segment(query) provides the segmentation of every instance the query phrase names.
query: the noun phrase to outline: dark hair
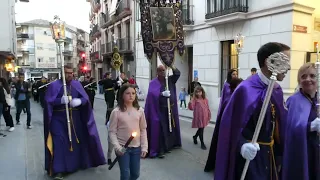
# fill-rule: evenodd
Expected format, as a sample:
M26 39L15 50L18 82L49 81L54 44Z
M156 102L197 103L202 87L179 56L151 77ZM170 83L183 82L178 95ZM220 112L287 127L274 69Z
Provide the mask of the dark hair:
M257 68L251 68L251 72L257 72Z
M238 70L234 69L230 69L228 72L227 76L227 80L226 80L229 84L232 79L232 73Z
M204 87L198 86L196 86L194 90L194 97L198 98L196 96L196 92L198 91L202 91L202 98L205 99L206 98L206 94L203 88Z
M0 78L0 81L3 87L7 92L7 94L10 94L10 90L8 82L7 83L6 79L2 78Z
M258 50L257 57L259 65L260 68L264 67L265 63L265 60L272 54L279 52L290 50L290 47L284 44L275 42L268 42L270 43L265 44L259 48L261 49Z
M19 73L18 77L19 76L20 77L25 75L23 73Z
M125 111L126 109L124 102L123 97L124 92L129 88L135 89L135 86L130 84L123 84L119 91L119 98L118 105L117 105L121 111ZM141 106L139 106L137 94L136 95L135 100L133 102L133 107L137 109L138 111L140 107Z
M105 75L105 77L110 75L111 73L110 72L106 72Z
M231 93L234 92L234 91L239 84L243 81L241 78L233 78L232 80L231 78L230 85L230 89Z

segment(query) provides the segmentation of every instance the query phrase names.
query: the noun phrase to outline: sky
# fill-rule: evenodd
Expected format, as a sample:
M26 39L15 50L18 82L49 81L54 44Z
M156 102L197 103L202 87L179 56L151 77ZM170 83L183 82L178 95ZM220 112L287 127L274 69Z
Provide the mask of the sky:
M90 7L90 3L85 0L30 0L29 4L20 2L16 3L16 9L15 7L16 15L16 22L18 23L32 20L37 19L41 19L51 21L53 20L54 15L59 15L61 20L72 26L82 29L89 32L90 27L89 17Z

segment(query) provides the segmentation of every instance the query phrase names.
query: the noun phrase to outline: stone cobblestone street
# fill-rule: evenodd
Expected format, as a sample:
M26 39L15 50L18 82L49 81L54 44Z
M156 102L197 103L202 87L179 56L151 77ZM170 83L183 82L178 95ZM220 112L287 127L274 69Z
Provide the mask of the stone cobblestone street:
M1 131L8 136L0 138L0 179L7 180L46 180L50 179L44 170L44 149L43 126L43 117L42 110L39 104L33 102L31 101L32 120L33 130L27 130L25 125L26 119L26 114L21 114L21 125L17 126L14 132ZM214 174L203 172L204 165L207 157L208 151L201 150L199 145L197 146L193 144L192 137L196 130L191 128L191 124L190 119L180 119L183 149L175 150L164 159L145 159L141 161L141 180L176 180L180 179L185 180L212 180ZM100 167L76 172L66 177L67 180L119 180L120 176L118 164L109 172L108 167L109 166L105 165ZM107 154L107 131L104 125L105 119L105 101L96 98L94 113L105 155ZM205 130L205 142L209 148L210 143L213 130L213 125L209 125ZM15 120L15 108L11 112ZM4 129L4 123L2 118L1 129Z

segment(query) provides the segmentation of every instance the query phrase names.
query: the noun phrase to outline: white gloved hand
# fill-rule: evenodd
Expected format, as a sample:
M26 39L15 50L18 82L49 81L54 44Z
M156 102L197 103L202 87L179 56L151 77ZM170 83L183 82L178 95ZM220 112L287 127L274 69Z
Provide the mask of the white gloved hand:
M310 126L310 130L311 132L318 131L316 132L320 133L320 118L317 118L311 122Z
M81 105L81 103L82 103L80 98L75 98L71 100L70 105L72 107L77 107Z
M61 104L68 104L69 103L69 99L68 96L62 96L61 99Z
M162 96L166 97L170 97L171 95L170 91L169 90L165 90L167 91L163 91L162 94L161 92Z
M241 154L244 159L249 160L253 160L255 157L257 153L260 149L259 144L255 143L256 144L250 143L246 143L242 145L241 150Z
M122 84L122 82L121 81L117 81L118 86L121 86Z

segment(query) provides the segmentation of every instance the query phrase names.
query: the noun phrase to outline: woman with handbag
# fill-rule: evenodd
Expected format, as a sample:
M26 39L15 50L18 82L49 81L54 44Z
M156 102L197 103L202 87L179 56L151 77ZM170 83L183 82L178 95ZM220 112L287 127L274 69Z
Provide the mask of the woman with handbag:
M14 101L13 100L11 96L9 85L5 79L4 78L0 78L0 82L2 85L3 92L4 94L5 100L3 104L3 106L2 113L5 120L6 126L8 131L10 132L14 131L15 128L14 127L13 119L10 112L11 106L13 106Z

